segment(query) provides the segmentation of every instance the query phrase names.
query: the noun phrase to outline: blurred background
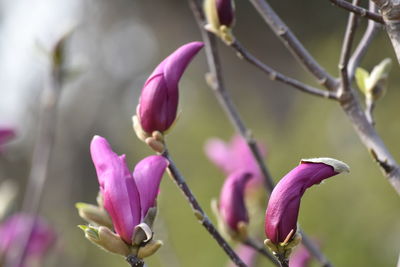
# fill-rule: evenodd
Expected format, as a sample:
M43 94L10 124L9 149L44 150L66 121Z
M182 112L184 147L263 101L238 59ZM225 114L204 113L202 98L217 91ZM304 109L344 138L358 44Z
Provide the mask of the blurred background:
M122 258L103 252L86 240L77 225L84 223L73 206L77 202L95 203L98 187L95 171L89 155L89 143L94 134L106 137L118 154L126 153L131 167L142 158L151 154L150 150L136 138L131 126L131 117L134 113L142 85L157 64L179 46L188 42L202 39L186 1L168 0L68 0L2 0L0 8L0 125L16 126L18 136L0 157L0 180L12 179L19 185L19 194L14 208L21 206L37 131L39 98L48 70L47 60L42 48L48 48L66 27L75 23L77 27L68 44L68 67L81 73L66 83L61 94L56 141L52 155L40 213L52 224L59 234L59 240L45 266L128 266ZM279 180L303 158L325 156L339 159L351 165L351 173L330 179L322 185L311 188L303 198L299 221L306 232L320 241L323 251L336 266L395 266L400 248L400 228L399 197L385 179L360 142L351 125L336 103L300 93L285 85L271 81L262 73L238 58L232 50L220 44L225 80L235 103L257 139L266 145L268 152L266 161L275 180ZM208 68L202 51L189 67L180 84L180 120L168 137L170 152L202 205L215 222L210 209L210 199L217 197L225 176L204 156L204 142L211 137L218 137L228 140L235 133L203 78ZM186 200L166 175L161 187L156 236L166 243L159 252L146 261L149 266L172 267L225 266L228 258L194 218ZM320 63L334 76L338 75L337 65L348 13L334 6L327 1L316 0L300 1L283 1L273 0L271 4ZM248 49L277 70L316 86L314 80L291 56L263 22L248 1L236 1L237 19L234 34ZM381 30L361 65L369 70L387 56L394 60L387 95L379 101L375 112L378 131L397 160L400 160L399 133L400 71L387 35ZM361 20L358 40L362 34L367 21ZM273 266L261 258L258 266ZM260 240L264 239L262 226L258 231Z

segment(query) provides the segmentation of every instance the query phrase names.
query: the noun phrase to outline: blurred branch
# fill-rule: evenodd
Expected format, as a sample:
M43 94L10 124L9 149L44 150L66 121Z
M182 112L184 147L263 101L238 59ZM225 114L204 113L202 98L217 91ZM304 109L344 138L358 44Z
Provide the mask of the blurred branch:
M207 79L220 104L224 108L225 112L234 126L236 130L246 141L250 149L262 172L264 179L264 183L268 192L272 192L274 185L272 178L268 169L264 163L261 153L256 142L252 136L251 132L244 123L228 92L225 87L221 71L221 66L216 44L215 36L204 29L204 22L205 20L201 5L195 0L190 0L189 2L201 32L205 46L207 60L210 72Z
M355 35L358 22L355 14L350 12L343 41L342 49L338 66L340 71L341 77L341 86L338 92L341 97L345 93L351 92L351 82L352 78L348 74L348 65L350 57L352 45ZM359 0L353 0L353 5L356 6L359 4Z
M358 45L350 59L348 65L348 76L351 81L354 77L355 70L359 65L362 59L365 55L367 50L378 32L380 25L374 21L369 19L368 24L368 25L363 36L360 41ZM369 10L373 12L377 12L377 9L375 4L371 1L369 1Z
M353 126L360 139L371 155L374 161L378 164L384 175L400 196L400 167L392 155L388 150L371 123L367 119L358 99L353 91L339 99L340 104ZM337 92L341 85L321 67L319 65L304 48L296 38L267 3L263 0L249 0L255 7L264 19L267 24L271 27L277 36L290 51L296 55L302 65L306 66L309 71L313 73L317 80L329 90ZM398 45L396 38L394 46L399 59L400 53L400 22L392 27L399 27L398 34L395 36L399 41ZM373 0L378 7L383 5L386 0ZM400 1L397 10L400 19Z
M172 159L167 149L165 149L161 156L167 159L169 163L168 170L171 177L186 197L190 204L193 210L196 217L203 226L217 242L219 245L236 265L240 267L248 267L238 256L227 242L222 236L212 223L200 205L187 184L184 178L179 171Z
M275 34L283 43L286 47L295 57L311 74L315 76L319 84L323 85L331 91L335 91L337 86L337 82L335 78L330 75L311 55L304 47L301 43L287 26L269 5L265 0L249 0L253 5L267 24L268 24Z
M384 21L386 25L386 30L388 34L394 48L397 58L400 64L400 2L396 0L373 0L379 9Z
M67 32L56 42L49 56L51 61L51 66L47 84L44 88L41 95L40 109L38 127L39 130L35 144L32 159L31 168L27 183L21 211L34 215L38 213L41 203L44 188L48 173L49 164L56 136L57 114L57 109L63 82L63 75L65 59L65 43L71 32ZM25 255L29 238L33 229L35 220L32 220L31 225L26 225L25 221L18 221L18 224L23 223L24 225L16 226L17 229L23 229L27 232L21 235L21 240L14 242L15 246L7 256L5 262L5 267L10 267L21 266Z
M280 266L280 264L276 257L271 254L264 246L255 240L249 238L245 241L242 243L252 248L257 251L268 259L277 266Z
M267 65L262 62L248 51L246 48L241 45L237 39L230 45L230 46L238 52L241 57L258 68L262 71L267 74L270 79L279 81L289 85L301 91L312 95L330 99L338 100L338 95L334 92L322 90L305 84L299 81L286 76L278 72L271 68Z
M144 261L141 259L140 259L133 255L128 255L126 258L126 260L129 264L131 267L144 267L145 265Z
M207 59L209 66L209 68L214 75L215 79L214 83L216 86L212 88L221 104L225 109L228 116L239 132L246 140L260 168L263 172L268 193L271 193L274 186L272 178L269 174L268 170L262 159L261 154L254 140L249 138L249 130L245 128L243 122L234 120L240 117L232 102L223 83L221 71L221 67L215 42L215 37L204 29L205 19L201 4L196 0L189 0L190 5L202 34L203 40L205 43ZM320 261L323 266L331 266L331 265L324 255L312 243L308 238L304 238L303 241L304 246L308 249L313 256Z
M361 17L363 17L381 24L385 24L383 19L381 15L371 10L367 10L361 7L351 4L348 2L344 0L330 0L333 4L337 6L353 13Z

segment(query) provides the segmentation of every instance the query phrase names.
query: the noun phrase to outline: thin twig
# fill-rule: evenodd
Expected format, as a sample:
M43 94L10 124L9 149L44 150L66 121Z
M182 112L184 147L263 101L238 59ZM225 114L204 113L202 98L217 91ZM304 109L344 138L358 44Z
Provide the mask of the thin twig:
M392 155L388 150L384 143L372 125L368 121L362 108L359 101L352 92L339 101L342 108L351 122L360 139L369 152L373 159L378 165L383 173L397 193L400 195L400 166ZM291 52L296 54L299 59L300 63L307 67L313 73L317 80L322 81L317 74L325 75L327 81L322 83L328 90L337 91L341 84L336 82L337 81L324 71L321 73L321 68L313 69L312 66L320 66L316 62L300 43L301 49L294 49L299 46L299 41L295 38L293 34L290 34L291 38L286 37L290 31L287 27L272 10L269 5L262 0L250 0L267 23ZM400 23L394 24L398 21L394 20L391 24L393 28L387 29L399 61L400 59L400 40L400 31L396 31L396 26L400 27ZM373 0L378 7L385 8L384 4L386 0ZM388 15L395 15L400 12L400 9L393 9L393 13L388 13ZM400 3L390 1L391 5L400 6ZM300 59L309 59L310 62L305 61ZM278 31L282 29L287 31ZM285 33L280 35L280 32Z
M268 192L272 192L274 184L269 171L263 161L262 155L258 147L256 142L252 136L251 131L246 126L240 116L226 88L222 77L220 60L216 48L216 40L214 35L209 33L203 28L204 22L204 16L200 4L195 0L190 0L190 5L200 28L205 45L206 55L211 77L209 77L208 81L216 96L219 102L224 109L227 115L239 134L245 139L262 172L264 179L264 183Z
M377 13L370 10L370 11L358 6L351 4L348 2L344 0L330 0L333 4L337 6L353 13L361 17L363 17L381 24L385 24L383 19L381 15Z
M337 82L335 78L330 75L310 54L287 26L269 5L266 1L262 0L249 0L253 5L267 24L268 24L278 38L280 38L283 43L287 48L295 57L311 74L315 76L319 84L323 85L331 91L335 91L337 86Z
M204 227L217 242L218 244L235 264L240 267L248 267L238 256L227 242L222 236L212 223L200 205L185 181L184 177L183 177L173 161L167 149L165 149L161 156L167 159L169 163L168 170L171 177L186 197L190 204L194 212L196 217Z
M261 61L249 52L246 48L242 46L240 42L236 39L230 46L239 53L240 56L247 61L255 66L268 75L271 80L276 80L284 83L293 87L294 88L306 93L316 96L336 100L338 99L338 95L334 92L322 90L305 84L295 79L288 77L283 74L276 71Z
M341 77L341 85L339 93L340 97L344 93L348 93L351 89L351 79L348 75L348 63L350 58L352 45L355 35L358 22L358 18L354 13L350 13L349 16L343 41L342 49L340 57L339 66L338 66L340 71ZM359 4L359 0L353 0L353 5L357 6Z
M132 255L128 255L126 258L126 260L129 264L132 267L144 267L145 264L143 260L136 257L137 256Z
M380 27L380 25L374 21L369 19L367 27L364 34L349 61L348 66L348 75L350 80L353 80L355 71L355 69L359 66L362 59L365 55L370 45L377 34ZM371 1L369 1L369 10L373 12L377 11L376 5Z
M325 254L320 253L319 249L311 239L305 234L303 230L299 228L299 226L298 225L299 232L302 237L302 242L303 244L311 254L312 255L319 261L322 267L332 267L331 263L329 261L324 255Z
M29 174L21 211L33 215L37 215L41 204L43 191L48 174L48 168L56 136L57 114L57 108L61 92L63 75L63 57L65 41L67 36L65 35L57 42L51 55L51 68L47 83L42 92L41 97L39 119L39 129L33 152L30 174ZM5 260L5 267L21 266L27 252L27 243L34 228L35 220L30 223L20 220L17 223L16 229L21 229L25 231L18 242L14 242L15 246L10 251Z
M280 264L276 257L272 255L272 253L267 250L262 244L250 238L243 242L243 244L252 248L257 251L268 259L272 262L277 266L280 266Z
M201 5L195 0L190 0L189 3L202 33L202 36L206 46L206 53L210 71L215 72L219 75L215 75L215 84L219 85L219 87L213 88L215 93L221 104L225 108L227 115L238 130L243 136L248 137L248 130L239 128L244 126L243 122L238 124L235 118L239 118L238 112L233 105L231 100L225 88L222 80L221 67L218 55L216 48L214 36L205 31L203 27L204 23L204 16ZM264 172L267 168L262 159L261 155L255 142L247 142L260 168L263 172L265 178L267 191L271 194L274 184L269 172ZM326 266L332 266L320 250L318 250L308 238L304 238L303 244L317 260L322 260L320 262ZM214 43L210 42L214 39ZM245 139L249 141L249 139Z

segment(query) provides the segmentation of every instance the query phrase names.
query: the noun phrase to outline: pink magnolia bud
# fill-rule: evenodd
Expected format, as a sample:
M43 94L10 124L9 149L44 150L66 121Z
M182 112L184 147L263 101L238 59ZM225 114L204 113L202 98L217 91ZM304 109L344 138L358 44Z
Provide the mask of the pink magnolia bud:
M235 251L240 258L248 267L252 267L256 266L256 261L258 253L257 252L254 248L241 244L239 244L235 249ZM227 266L228 267L235 267L236 265L232 262L230 261Z
M313 185L321 183L322 180L338 174L344 171L349 171L349 167L344 163L335 159L325 158L318 158L316 159L312 159L302 160L300 164L282 178L276 186L271 194L266 212L265 223L265 233L267 237L272 243L277 244L284 241L292 231L295 233L297 229L297 221L301 198L304 194L305 190Z
M31 260L40 261L42 260L46 254L54 244L56 240L56 235L54 231L43 219L26 214L18 213L5 220L0 226L0 259L3 255L6 259L9 254L12 258L12 249L19 244L15 242L20 242L27 237L22 236L28 234L31 229L31 234L26 242L26 247L24 251L23 258L20 262L22 267L31 266L28 264Z
M231 139L229 143L217 138L213 138L208 140L205 145L205 151L208 158L227 175L237 170L246 170L253 174L254 179L250 183L254 182L259 184L263 183L263 176L259 167L254 157L245 140L239 135L234 135ZM264 158L266 154L266 150L264 146L260 144L257 144Z
M305 267L309 266L310 262L312 258L310 254L306 248L302 245L301 245L294 251L290 257L289 266L290 267Z
M217 7L217 11L220 24L229 27L233 24L235 16L235 13L234 4L233 0L216 0Z
M131 244L134 228L142 222L149 209L154 206L157 195L160 182L168 163L162 156L151 156L147 157L138 163L135 168L133 175L129 170L126 161L125 155L119 156L113 152L111 147L107 140L99 136L95 136L91 143L91 151L92 159L96 168L97 174L104 203L104 207L112 219L115 230L126 243Z
M249 219L247 210L245 205L244 196L244 192L246 184L250 179L252 177L251 174L245 171L238 170L232 174L226 179L221 191L219 205L219 212L221 217L224 222L232 231L236 232L238 229L238 223L241 222L248 223Z
M140 123L145 132L150 133L157 131L164 132L172 125L176 118L179 96L178 83L188 64L204 45L202 42L193 42L182 46L161 62L146 81L141 94L137 111Z

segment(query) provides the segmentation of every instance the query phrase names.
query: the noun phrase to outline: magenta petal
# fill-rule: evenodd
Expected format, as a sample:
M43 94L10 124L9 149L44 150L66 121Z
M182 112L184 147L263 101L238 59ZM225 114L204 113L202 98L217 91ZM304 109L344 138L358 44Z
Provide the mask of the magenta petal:
M332 176L336 175L341 171L335 171L334 166L323 163L303 162L296 167L282 178L276 186L271 194L266 212L265 225L265 231L266 235L272 242L276 244L285 240L291 230L296 231L297 229L297 221L301 198L307 188L319 183L323 180Z
M205 152L209 159L218 167L223 170L223 172L227 174L231 172L236 168L230 159L232 157L230 149L225 142L221 140L216 138L212 138L207 141L205 145Z
M242 170L246 169L247 171L252 173L254 178L251 183L255 182L259 184L263 182L263 176L259 167L252 153L243 137L236 135L232 137L231 141L227 143L220 139L214 138L211 139L206 142L205 149L206 154L211 161L221 169L227 175L237 170ZM265 147L260 144L256 144L260 150L263 157L265 157L266 153Z
M219 205L219 210L221 217L224 221L233 231L237 230L238 223L242 221L247 223L249 220L244 198L244 192L246 184L250 179L252 177L250 173L245 171L239 170L229 176L225 181L221 191Z
M35 258L39 260L44 257L56 240L56 235L54 231L43 219L26 214L18 213L5 220L0 226L0 255L4 253L18 242L22 239L22 235L29 231L28 227L32 227L32 232L27 242L26 252L22 261L22 266L24 266L29 259Z
M289 263L289 267L308 267L311 260L311 256L307 249L302 245L301 245L294 251L290 257Z
M202 42L191 42L180 47L169 56L166 58L163 72L170 94L176 89L177 89L178 83L181 77L186 69L188 65L194 57L200 50L204 45Z
M99 181L102 185L102 190L104 205L105 208L111 217L116 231L126 243L131 243L132 234L135 226L140 223L140 203L139 194L133 178L129 170L124 156L119 156L111 150L110 146L106 139L98 136L95 136L92 141L91 146L92 157L98 176Z
M199 42L193 42L182 46L161 62L156 68L145 83L141 95L139 102L139 117L142 127L146 132L151 133L154 131L164 132L170 127L175 120L177 111L179 96L178 83L187 66L193 58L203 46L203 43Z
M169 118L169 114L166 99L168 98L167 94L167 90L165 80L162 73L151 78L146 84L142 91L140 99L139 111L139 115L142 128L147 132L150 133L157 130L162 132L169 128L170 125L168 124ZM176 114L176 111L173 113Z
M139 162L134 169L133 176L139 192L140 197L141 211L141 218L143 219L147 213L148 209L154 206L157 195L159 190L159 186L163 175L168 165L168 161L161 156L149 156Z
M217 0L216 2L219 21L221 25L231 26L234 20L234 15L235 17L234 10L234 4L232 0Z
M257 252L255 249L245 245L241 244L235 248L235 251L241 260L249 267L254 267L256 263L257 256ZM228 265L228 267L232 267L236 266L235 264L230 261L230 262Z

